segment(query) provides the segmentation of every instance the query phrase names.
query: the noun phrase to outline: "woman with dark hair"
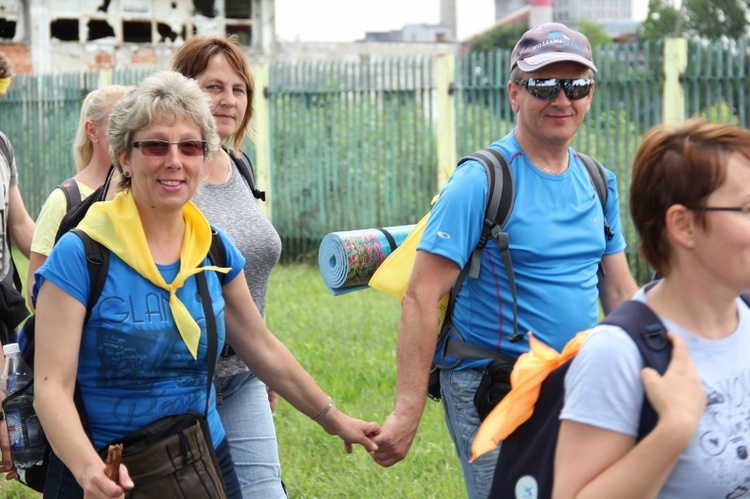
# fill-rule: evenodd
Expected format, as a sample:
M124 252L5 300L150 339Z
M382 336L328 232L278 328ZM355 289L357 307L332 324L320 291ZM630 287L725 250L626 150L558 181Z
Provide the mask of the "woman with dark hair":
M746 493L750 476L747 447L750 440L748 382L750 375L750 309L740 295L750 290L750 132L734 126L693 120L677 126L659 125L645 135L634 160L630 197L631 215L639 236L641 253L661 278L656 283L641 290L633 298L647 304L663 322L673 346L672 359L663 377L645 364L632 338L615 326L598 326L588 337L565 377L565 399L554 467L554 497L559 498L607 497L676 498L738 497ZM645 396L659 417L655 428L639 442L636 437Z
M184 43L173 57L171 68L186 76L195 79L209 98L222 148L206 165L207 174L193 200L212 224L224 230L235 243L246 260L245 275L249 289L260 312L264 316L269 277L281 254L281 241L275 229L262 211L254 194L238 169L238 163L247 157L242 152L253 114L254 81L249 62L233 38L196 36ZM285 498L287 493L282 481L277 442L272 412L275 407L275 395L251 372L229 346L217 363L222 402L218 409L225 429L244 497Z

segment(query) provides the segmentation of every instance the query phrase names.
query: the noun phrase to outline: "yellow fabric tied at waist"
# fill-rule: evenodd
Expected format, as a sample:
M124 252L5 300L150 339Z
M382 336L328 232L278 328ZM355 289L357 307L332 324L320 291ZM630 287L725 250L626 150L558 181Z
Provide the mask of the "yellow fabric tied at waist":
M482 455L495 449L501 441L506 438L531 417L535 404L538 399L542 383L552 371L576 355L591 330L587 330L579 333L568 342L560 354L556 351L535 338L532 332L528 332L530 348L529 352L520 355L511 374L511 390L491 412L480 426L472 447L471 463Z

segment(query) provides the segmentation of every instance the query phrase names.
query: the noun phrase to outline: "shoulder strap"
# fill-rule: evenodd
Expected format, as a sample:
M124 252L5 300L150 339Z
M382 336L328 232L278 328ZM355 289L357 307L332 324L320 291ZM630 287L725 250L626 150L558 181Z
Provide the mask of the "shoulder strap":
M74 178L71 177L63 182L58 186L63 192L66 198L66 211L69 211L72 207L76 206L81 203L82 197L77 183Z
M608 187L606 174L602 165L595 159L583 153L577 152L579 158L587 169L590 179L602 206L603 213L605 214L604 221L604 226L605 236L608 241L612 239L614 235L606 218L606 207L608 196Z
M226 267L226 248L221 237L214 227L211 227L212 233L212 239L208 254L208 258L212 265L220 267ZM223 285L225 274L216 273Z
M663 375L667 368L671 359L672 346L666 335L665 327L661 321L645 303L635 300L630 300L623 303L601 321L601 324L614 325L619 327L626 331L636 344L644 360L645 365L653 368ZM640 420L638 440L640 440L652 430L656 424L658 416L645 396Z
M496 240L505 268L513 301L513 332L509 337L509 341L516 342L524 337L518 331L517 296L512 262L509 250L509 236L503 229L509 218L514 204L515 192L513 179L508 162L500 151L491 146L464 157L458 162L459 166L469 160L475 160L482 164L487 174L488 182L488 192L482 232L478 243L467 263L462 269L451 291L445 317L448 322L459 291L466 277L477 278L480 269L482 253L490 236ZM447 337L451 327L444 327L438 342L445 341L445 355L461 359L474 358L497 358L501 355L496 352L490 351L462 341L450 341Z
M108 274L109 256L109 250L100 243L90 238L86 233L79 229L72 229L71 232L75 233L83 242L87 263L90 285L90 289L87 306L85 321L89 320L92 310L99 298Z
M196 277L204 313L204 317L206 325L208 341L207 348L207 359L208 367L207 372L206 395L206 405L204 417L207 417L210 404L210 392L214 379L214 375L218 346L218 337L216 321L212 308L212 302L207 283L205 271L196 273Z
M266 199L266 195L265 191L260 191L257 187L254 180L254 170L252 164L247 155L243 152L238 157L230 154L238 169L248 185L255 198L265 202Z

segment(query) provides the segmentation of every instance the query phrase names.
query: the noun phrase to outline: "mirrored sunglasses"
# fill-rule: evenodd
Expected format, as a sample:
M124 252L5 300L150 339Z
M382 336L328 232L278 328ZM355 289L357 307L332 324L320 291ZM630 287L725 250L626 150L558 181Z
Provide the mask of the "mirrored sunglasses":
M542 79L533 78L533 79L522 80L518 81L518 85L526 89L534 97L544 100L554 100L559 94L562 88L566 97L571 100L579 100L589 95L590 91L594 84L593 80L584 78L572 79L542 78Z
M180 153L185 156L201 156L205 154L206 148L206 140L195 139L173 142L156 139L149 139L147 140L135 141L131 142L131 146L140 149L143 155L148 156L162 156L167 155L172 144L176 144Z

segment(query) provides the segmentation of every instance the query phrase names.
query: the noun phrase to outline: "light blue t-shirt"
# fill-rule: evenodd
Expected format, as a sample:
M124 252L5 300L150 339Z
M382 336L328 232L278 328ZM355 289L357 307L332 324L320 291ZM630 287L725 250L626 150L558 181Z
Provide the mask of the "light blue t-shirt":
M570 167L561 175L549 175L530 164L512 133L493 144L508 160L516 192L514 206L506 226L518 298L518 330L522 333L532 331L537 338L559 351L578 332L594 326L598 318L598 267L603 255L623 251L626 244L621 232L618 191L615 175L607 170L608 193L606 218L614 234L611 240L606 240L602 207L586 168L570 148ZM528 338L512 344L507 338L513 331L512 297L505 268L495 240L490 239L482 255L481 269L477 279L466 278L461 288L452 313L453 324L467 342L514 357L528 350ZM478 161L469 161L457 168L435 204L418 248L449 259L463 268L478 242L485 213L488 183L484 168ZM463 361L459 368L483 367L488 361Z
M202 329L197 359L193 359L177 330L170 310L168 292L156 286L138 274L115 254L110 252L108 273L100 296L83 330L77 377L95 444L98 449L113 439L121 437L160 417L192 410L204 414L206 403L207 362L207 337L203 310L195 276L188 278L177 294ZM35 297L44 280L48 280L86 306L90 290L88 270L82 240L69 232L58 241L44 264L36 273ZM219 353L225 341L224 304L220 282L215 272L207 271L206 275L217 325ZM226 266L232 268L223 281L227 284L242 271L245 261L229 238L219 230L226 249ZM220 444L225 435L216 410L215 395L212 387L208 422L214 446ZM156 266L168 284L180 271L178 261L172 264ZM203 265L210 265L206 257Z
M750 344L750 308L738 297L739 325L733 334L718 340L705 339L694 335L670 321L660 317L668 331L677 333L685 340L708 399L708 404L692 441L682 453L658 496L662 499L676 499L746 497L750 482ZM614 326L597 326L587 339L571 365L565 379L565 400L561 418L637 437L644 394L639 372L645 365L636 345L626 332ZM634 298L646 302L642 290Z

